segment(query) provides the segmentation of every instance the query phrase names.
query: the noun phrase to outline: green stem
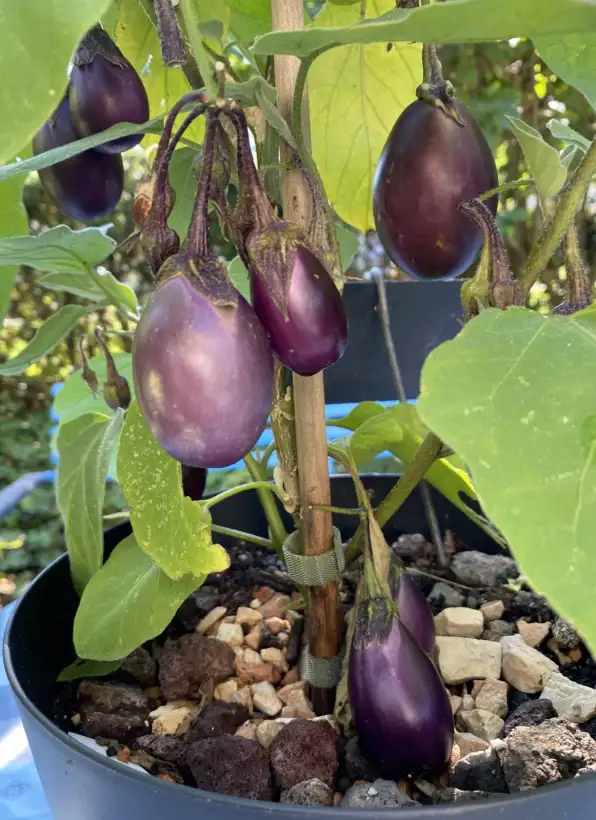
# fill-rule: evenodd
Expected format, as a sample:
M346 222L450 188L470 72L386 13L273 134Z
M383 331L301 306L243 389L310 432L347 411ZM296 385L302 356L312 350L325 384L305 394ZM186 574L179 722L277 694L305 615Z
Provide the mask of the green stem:
M308 149L305 142L302 124L302 104L307 78L308 72L314 60L329 49L328 45L316 51L308 57L302 60L297 74L292 104L292 133L296 141L297 150L300 159L311 173L320 187L321 191L325 190L321 177Z
M259 460L261 464L265 469L267 467L269 460L276 449L276 443L274 439L265 449Z
M501 185L491 189L478 196L477 199L483 201L492 197L502 192L505 192L509 190L516 190L523 187L531 186L535 186L534 180L527 180L519 179Z
M227 499L243 492L254 489L259 490L261 489L270 491L267 493L268 498L272 498L269 493L273 493L280 496L279 491L274 483L262 480L264 481L252 481L229 489L221 492L211 498L201 502L204 508L209 509Z
M441 440L432 433L428 433L419 447L413 459L387 496L375 510L375 517L382 528L391 518L416 488L434 462L439 456L442 446ZM356 559L362 550L363 530L362 524L350 541L346 549L346 564Z
M268 539L249 533L231 528L212 524L211 528L212 532L227 536L241 541L247 542L272 550L274 549L273 543Z
M583 200L589 185L596 171L596 139L594 139L570 181L560 194L553 217L549 221L540 240L532 249L520 278L523 284L525 293L528 294L533 285L557 249L566 232L569 225L574 218Z
M255 485L260 483L261 487L256 487L269 527L271 539L276 550L282 555L283 544L287 537L287 532L283 523L279 510L271 493L265 489L273 490L283 503L283 495L276 485L265 480L266 476L265 466L261 464L249 453L244 458L245 465Z
M311 505L310 509L322 510L330 512L335 514L342 515L355 515L361 517L363 513L364 509L362 507L354 508L344 508L331 505Z
M180 0L180 7L193 53L206 88L210 97L214 98L218 98L218 90L217 83L214 77L212 67L199 30L199 21L193 0Z

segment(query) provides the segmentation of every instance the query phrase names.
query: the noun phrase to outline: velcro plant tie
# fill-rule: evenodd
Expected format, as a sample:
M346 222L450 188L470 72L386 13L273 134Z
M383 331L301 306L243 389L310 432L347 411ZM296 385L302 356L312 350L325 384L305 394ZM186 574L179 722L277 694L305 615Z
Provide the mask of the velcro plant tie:
M299 531L295 531L288 536L283 545L283 553L288 572L293 581L299 586L322 586L330 582L339 580L345 567L345 557L340 532L333 527L333 549L321 555L304 555L302 542Z
M343 652L331 658L314 657L306 646L301 656L300 669L300 673L301 679L309 682L313 687L320 688L329 689L337 687L341 677L341 673L343 657Z

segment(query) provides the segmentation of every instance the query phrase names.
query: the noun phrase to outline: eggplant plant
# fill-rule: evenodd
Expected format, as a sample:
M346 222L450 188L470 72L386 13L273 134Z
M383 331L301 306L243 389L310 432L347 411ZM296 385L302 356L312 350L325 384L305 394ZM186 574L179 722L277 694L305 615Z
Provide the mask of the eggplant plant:
M230 558L216 538L231 531L212 525L210 509L240 492L257 489L269 527L268 538L231 533L287 556L288 533L280 512L285 506L299 535L300 555L319 563L334 550L328 455L343 465L355 482L361 526L341 552L348 564L363 556L357 599L344 634L339 589L341 569L324 584L300 585L313 658L344 659L342 679L309 678L319 712L330 712L338 684L346 690L353 724L369 757L392 779L440 772L450 758L454 729L449 697L436 668L434 622L425 597L383 539L382 528L424 479L515 555L525 578L596 647L590 578L595 491L596 313L575 221L596 170L596 146L575 137L572 151L558 151L525 122L508 119L527 161L528 179L500 185L498 165L476 121L443 74L434 44L531 36L544 61L589 96L572 49L562 58L552 37L572 37L596 24L596 6L565 0L548 16L534 0L526 0L523 22L518 0L502 0L498 20L485 16L483 0L402 7L392 1L320 3L303 30L303 0L272 3L260 2L252 25L231 0L200 17L193 1L123 2L81 3L47 75L35 81L45 94L35 114L24 118L33 155L0 167L0 196L7 180L35 171L58 209L84 226L0 239L0 265L29 265L52 276L52 287L74 298L46 321L18 355L0 365L0 374L21 374L71 332L79 337L81 362L56 399L59 462L57 494L78 604L73 643L79 658L110 670L166 629L182 603L210 574L226 571ZM375 230L393 264L416 281L467 277L462 288L462 331L427 357L418 407L364 402L338 423L350 433L339 447L327 443L323 372L341 358L350 339L341 293L356 231ZM145 305L107 270L116 247L107 226L84 225L108 217L122 196L127 149L151 151L152 171L139 185L134 204L135 232L155 281ZM535 188L541 229L522 270L512 270L499 227L499 194L521 183ZM552 317L526 307L529 293L563 242L568 294L565 304ZM382 63L384 96L360 112L367 123L382 110L384 124L369 131L366 150L360 150L361 123L334 107L353 102L353 71L374 73ZM104 562L102 506L107 473L120 481L133 531ZM358 466L388 448L405 466L393 489L379 505L361 489ZM122 317L124 351L113 353L99 328L92 344L82 329L107 308ZM251 480L213 496L205 493L209 471L244 461ZM214 220L238 252L226 263L213 249ZM0 156L8 160L19 149L0 130ZM188 215L183 236L172 216L182 201ZM257 445L270 420L275 437L271 447ZM303 104L307 79L312 118L309 129ZM272 481L269 462L276 451L280 465ZM184 151L185 175L171 172ZM561 568L561 548L570 558Z

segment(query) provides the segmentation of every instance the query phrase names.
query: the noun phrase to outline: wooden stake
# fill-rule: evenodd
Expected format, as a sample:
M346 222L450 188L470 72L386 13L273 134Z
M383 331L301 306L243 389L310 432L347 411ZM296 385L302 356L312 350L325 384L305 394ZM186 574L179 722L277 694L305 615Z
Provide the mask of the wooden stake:
M331 499L328 458L323 374L319 373L312 377L293 376L301 514L301 528L305 555L324 554L333 548L331 512L313 509L313 505L331 505ZM328 658L336 656L340 651L342 622L337 583L330 583L322 587L311 588L307 610L310 652L315 657ZM284 172L283 189L283 217L303 227L308 225L311 208L311 196L307 181L298 169ZM292 56L275 56L274 61L278 109L290 125L294 88L300 60ZM304 22L303 0L271 0L273 28L277 30L297 29L302 27ZM313 689L311 693L315 710L321 714L333 711L335 689ZM282 142L280 160L284 163L291 160L291 150ZM307 115L302 126L307 131L308 119Z

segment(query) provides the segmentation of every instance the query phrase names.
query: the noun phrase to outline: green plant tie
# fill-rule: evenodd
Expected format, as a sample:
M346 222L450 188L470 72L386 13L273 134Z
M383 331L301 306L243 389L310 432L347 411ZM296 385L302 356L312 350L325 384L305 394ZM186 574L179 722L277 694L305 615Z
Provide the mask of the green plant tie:
M341 673L343 657L343 652L336 656L329 658L314 657L306 646L302 653L300 667L300 676L302 680L306 680L313 686L317 688L336 688L341 678Z
M298 531L292 532L286 539L283 545L283 553L289 575L298 586L322 586L330 582L340 580L345 567L345 557L340 531L333 527L333 549L323 554L308 556L304 555L302 540Z

